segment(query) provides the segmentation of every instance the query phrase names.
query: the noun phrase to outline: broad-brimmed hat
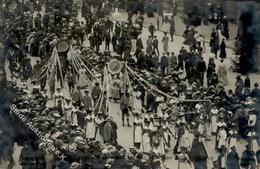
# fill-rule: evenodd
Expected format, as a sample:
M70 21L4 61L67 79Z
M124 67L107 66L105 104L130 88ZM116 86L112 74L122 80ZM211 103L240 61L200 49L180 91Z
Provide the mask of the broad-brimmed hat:
M70 167L70 169L77 169L79 167L79 163L75 162L73 162Z

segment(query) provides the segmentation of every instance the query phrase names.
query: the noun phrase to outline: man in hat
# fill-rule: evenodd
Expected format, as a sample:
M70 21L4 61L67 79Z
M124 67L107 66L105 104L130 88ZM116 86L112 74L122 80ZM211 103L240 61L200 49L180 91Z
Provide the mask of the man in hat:
M260 84L256 83L255 82L254 87L251 92L250 96L257 99L258 103L260 99L259 100L260 96L260 91L259 87L258 89L259 85Z
M120 98L120 108L122 112L122 123L124 127L125 125L125 116L127 121L127 126L130 127L129 120L129 109L128 111L129 107L129 96L128 98L129 94L127 93L123 93Z
M159 42L156 35L155 37L154 35L153 43L152 41L153 47L153 51L155 52L156 51L159 56L159 52L158 45L159 47Z
M227 154L227 163L226 165L227 169L240 169L239 162L239 157L237 152L236 151L235 145L231 147L231 151Z
M76 80L76 77L71 71L66 74L66 78L65 78L67 81L69 89L69 93L72 93L73 92Z
M152 36L148 36L148 38L146 42L146 51L147 55L151 55L153 50L153 41Z
M255 168L256 164L256 161L254 156L255 156L253 151L250 149L250 145L246 145L246 150L243 151L241 159L240 166L244 169L249 169L250 167Z
M151 33L151 38L153 39L154 38L154 34L156 30L155 25L154 27L153 23L151 23L148 29L149 29L150 35Z
M241 96L243 91L244 85L244 83L241 77L241 75L238 75L236 78L235 89L235 93L239 98Z
M98 102L98 100L101 94L101 90L100 85L98 82L96 82L94 87L91 92L91 97L94 103L94 108L95 106Z
M82 94L80 90L80 86L76 86L78 87L73 91L72 96L73 103L74 101L76 104L76 106L80 107L81 106Z
M169 63L167 62L169 62L168 59L168 58L165 54L164 52L163 55L161 58L160 64L161 72L164 76L165 75L169 72L167 72L168 66Z
M92 110L93 110L92 101L90 96L89 95L89 89L86 89L84 92L84 97L83 95L82 102L84 107L87 111Z
M170 20L170 30L171 42L173 42L173 38L175 31L175 25L174 16L172 16Z

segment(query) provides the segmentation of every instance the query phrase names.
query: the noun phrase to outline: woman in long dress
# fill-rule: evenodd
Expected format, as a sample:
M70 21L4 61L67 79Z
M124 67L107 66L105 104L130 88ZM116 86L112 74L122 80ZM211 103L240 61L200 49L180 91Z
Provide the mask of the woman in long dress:
M150 126L149 122L144 122L142 137L142 144L143 152L148 153L150 153L151 149L151 145L150 130Z
M78 126L78 120L77 115L78 117L77 113L78 115L79 109L75 106L77 105L73 105L72 110L72 116L71 114L72 120L72 124Z
M248 140L251 150L254 151L255 154L259 149L259 146L256 139L257 139L256 132L254 131L250 131L247 136L248 136Z
M225 66L223 58L220 62L218 69L218 74L219 82L223 84L223 86L228 86L228 78L226 64Z
M218 132L217 137L217 149L219 149L224 146L225 148L227 146L226 141L227 137L227 133L225 129L225 126L221 126Z
M173 135L170 130L168 122L165 120L164 119L162 127L163 139L163 145L166 152L168 151L171 146L171 136Z
M231 149L231 147L236 146L238 137L238 133L235 127L236 126L233 126L228 133L229 134L228 143L228 151L232 150Z
M71 100L69 99L65 99L66 103L65 101L64 110L64 112L66 120L70 122L71 124L72 120L72 107Z
M164 36L162 39L163 47L164 52L168 52L169 48L169 43L168 45L169 39L169 37L168 37L166 32L165 31Z
M86 69L83 68L83 64L82 66L81 64L82 68L79 69L79 72L78 83L80 86L84 86L88 84L86 83L88 83L86 77L87 79L86 73Z
M133 125L134 128L133 133L133 139L134 147L137 147L135 148L140 149L142 140L142 120L140 118L140 114L135 114Z
M177 156L178 161L178 165L177 169L192 169L194 168L190 159L187 153L187 148L185 147L181 147L181 151Z
M86 129L85 127L86 134L86 138L92 140L96 139L95 138L96 130L95 115L94 114L90 114L90 113L85 117L86 121Z
M211 110L211 126L212 134L215 135L216 135L217 131L217 124L218 110L214 104Z
M119 79L115 79L110 83L112 83L111 90L111 96L115 103L116 102L119 100L120 96L119 97L120 93L120 80Z

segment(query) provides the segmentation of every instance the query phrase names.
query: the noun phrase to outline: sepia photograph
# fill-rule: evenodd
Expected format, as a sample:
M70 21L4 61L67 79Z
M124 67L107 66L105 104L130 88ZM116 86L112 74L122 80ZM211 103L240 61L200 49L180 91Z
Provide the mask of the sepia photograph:
M0 0L0 169L260 169L260 0Z

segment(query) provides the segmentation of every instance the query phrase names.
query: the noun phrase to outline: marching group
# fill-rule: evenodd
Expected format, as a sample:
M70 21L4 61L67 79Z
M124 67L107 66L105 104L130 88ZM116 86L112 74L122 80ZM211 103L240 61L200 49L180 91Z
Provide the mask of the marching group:
M78 21L76 16L66 15L57 9L42 15L39 11L36 17L25 9L21 8L19 13L5 12L5 21L1 28L1 32L4 54L8 60L11 74L11 84L8 88L16 94L11 103L16 105L16 109L34 122L35 126L41 131L46 132L44 136L48 144L41 139L36 137L17 117L10 113L15 133L12 142L16 142L23 147L20 157L19 162L24 169L47 168L75 169L84 168L131 168L135 166L141 168L166 168L164 164L168 154L173 152L178 162L178 169L192 168L199 169L208 169L208 151L204 143L215 138L215 149L218 157L214 162L214 169L220 169L256 168L259 164L260 151L257 142L258 108L260 91L257 82L252 90L249 75L243 80L241 76L237 76L235 89L226 91L225 87L228 86L228 80L227 69L225 65L226 51L225 39L229 39L228 30L228 23L224 15L219 17L216 28L212 31L210 43L212 56L208 64L204 61L205 43L204 37L197 32L195 26L189 25L183 35L185 42L178 54L170 53L169 46L170 38L166 31L161 41L163 48L159 49L160 40L157 36L157 30L152 23L148 29L150 34L144 46L142 36L144 17L141 13L137 13L135 22L130 16L127 23L116 22L115 26L104 14L99 7L94 15L90 10L82 12L86 22ZM96 54L86 54L87 62L92 66L96 76L86 83L80 75L90 76L89 72L81 66L83 72L77 72L67 57L67 51L59 52L61 64L61 72L58 66L48 72L41 72L44 66L59 43L63 40L67 41L84 55L86 40L90 43L89 47ZM120 109L122 113L122 123L125 127L125 118L129 127L133 127L133 147L128 153L117 141L117 124L109 114L116 111L107 108L106 101L112 99L120 104ZM125 63L122 69L127 72L131 81L127 81L123 73L111 76L111 88L110 92L104 90L102 86L103 68L111 58L116 58ZM1 151L1 165L12 168L14 164L12 154L14 150ZM240 159L236 149L241 140L247 141L246 147ZM46 74L40 79L33 81L32 90L25 84L40 72ZM171 40L175 31L174 15L169 19ZM62 159L53 153L53 145L66 156ZM39 57L40 61L33 66L29 57ZM215 61L218 57L218 53L221 60L220 65L216 66ZM134 117L132 126L130 120L130 112ZM105 51L99 49L104 41ZM17 86L17 81L21 81L25 85ZM56 87L56 80L60 82L60 87ZM100 79L91 84L94 78ZM113 50L109 48L111 43Z

